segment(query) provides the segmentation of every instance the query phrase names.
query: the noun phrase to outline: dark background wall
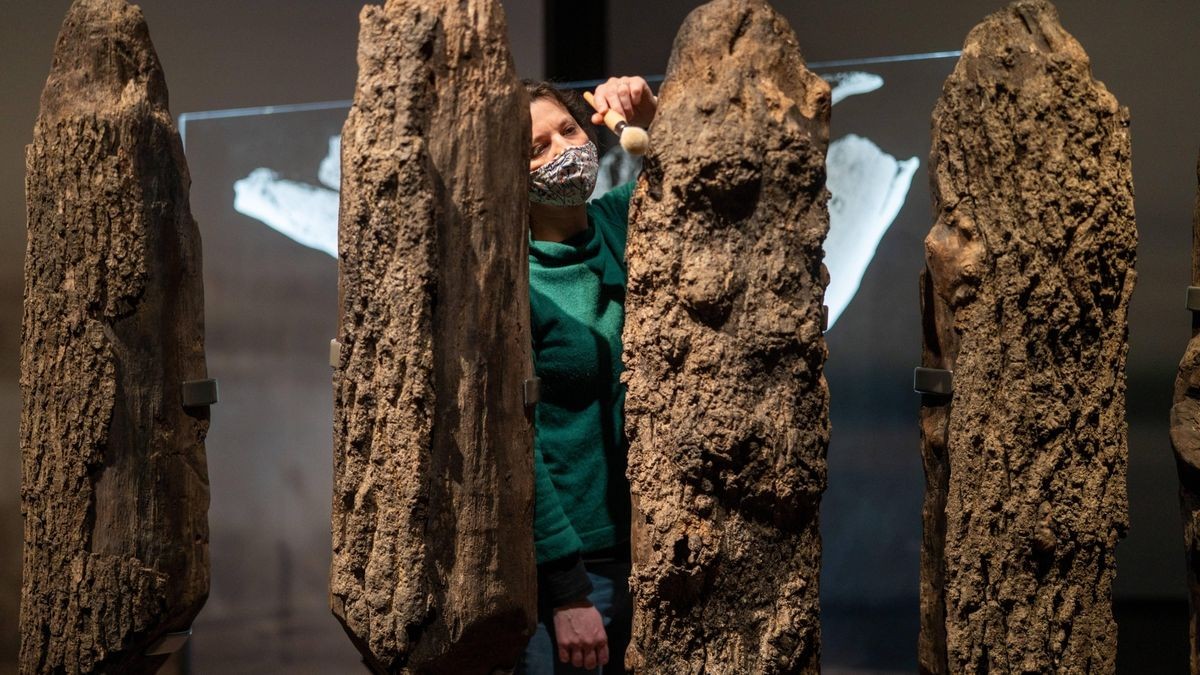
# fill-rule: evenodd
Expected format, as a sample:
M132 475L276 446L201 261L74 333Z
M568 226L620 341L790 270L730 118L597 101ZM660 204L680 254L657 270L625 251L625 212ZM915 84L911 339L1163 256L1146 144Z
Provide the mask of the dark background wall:
M1192 0L1063 0L1057 3L1064 23L1090 53L1095 73L1132 112L1135 182L1139 228L1139 286L1132 303L1129 381L1131 531L1119 550L1118 598L1123 601L1180 600L1184 595L1175 481L1166 427L1173 373L1189 331L1181 297L1189 275L1190 216L1195 193L1195 165L1200 136L1200 63L1194 44L1200 33L1200 4ZM884 238L907 262L868 273L863 288L892 288L896 302L867 303L871 316L846 315L847 326L859 326L857 340L831 335L830 377L834 398L857 396L858 408L837 413L824 516L839 529L825 532L828 554L823 593L828 604L911 608L915 591L915 550L908 544L919 531L920 470L915 441L916 400L860 393L874 386L894 392L919 358L919 337L913 329L871 331L915 307L920 241ZM277 0L185 2L146 0L142 5L167 76L174 112L350 98L352 93L359 0ZM4 0L0 44L0 307L0 665L14 655L20 567L19 473L17 368L24 241L23 148L29 140L59 23L69 3L65 0ZM917 0L901 3L865 0L779 1L774 5L790 19L809 61L957 49L978 19L1001 6L1002 2ZM547 13L540 0L506 2L519 72L535 77L561 61L546 58L545 44L587 43L569 32L586 33L607 51L604 71L615 74L663 72L677 26L696 2L684 0L608 0L602 27L553 13L572 3L555 3ZM867 383L846 380L857 372L850 360L878 358L880 378ZM898 628L884 620L881 628L911 642L910 624ZM543 19L554 17L555 34L544 36ZM1123 645L1137 629L1123 623ZM905 209L928 209L927 203L911 202ZM826 625L829 640L843 629ZM1178 638L1183 630L1176 620L1170 628Z

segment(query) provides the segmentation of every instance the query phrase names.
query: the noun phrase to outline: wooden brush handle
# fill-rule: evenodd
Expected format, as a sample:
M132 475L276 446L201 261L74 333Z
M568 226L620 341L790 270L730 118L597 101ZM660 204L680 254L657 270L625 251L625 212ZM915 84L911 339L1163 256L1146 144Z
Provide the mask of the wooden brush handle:
M610 108L609 110L604 113L604 123L611 131L619 137L628 124L625 118L618 112ZM595 109L597 108L593 95L589 90L583 93L584 100Z

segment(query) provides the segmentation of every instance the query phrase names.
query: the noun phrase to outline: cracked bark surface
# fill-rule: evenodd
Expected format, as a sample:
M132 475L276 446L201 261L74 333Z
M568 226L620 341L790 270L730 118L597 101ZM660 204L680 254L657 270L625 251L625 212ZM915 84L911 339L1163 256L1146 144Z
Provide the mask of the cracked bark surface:
M332 608L369 666L378 672L485 673L514 664L535 624L535 574L532 531L532 427L524 412L521 387L531 373L527 255L529 105L514 73L502 10L495 0L390 0L383 7L367 5L362 11L355 99L343 132L341 206L339 227L340 363L335 370Z
M830 100L829 85L806 69L793 30L762 0L715 0L691 12L677 35L651 132L652 146L631 206L624 347L629 468L634 504L634 626L627 664L642 673L817 673L820 655L818 506L825 487L829 396L823 374L822 300L827 278L820 261L828 223L824 183Z
M1041 0L1020 0L984 20L968 34L963 54L934 111L931 173L936 221L926 240L924 365L954 370L953 399L922 407L922 431L927 478L922 583L922 672L1114 672L1116 635L1111 602L1115 547L1127 529L1125 386L1128 301L1133 288L1136 237L1127 110L1091 75L1088 58L1079 43L1060 26L1054 6Z
M1190 600L1189 640L1190 644L1190 673L1200 673L1200 312L1192 312L1192 334L1180 363L1174 389L1174 395L1170 418L1170 436L1180 483L1179 493L1182 516L1187 580ZM1194 217L1191 286L1200 286L1200 189L1198 189ZM1200 185L1200 160L1197 161L1197 178Z
M199 235L188 205L189 174L168 107L165 80L140 10L120 0L77 0L63 22L25 165L28 220L21 366L24 545L20 661L21 673L68 672L153 673L165 658L142 655L163 633L188 629L208 593L208 483L203 441L208 427L208 408L182 408L181 382L206 378L203 336L203 295Z

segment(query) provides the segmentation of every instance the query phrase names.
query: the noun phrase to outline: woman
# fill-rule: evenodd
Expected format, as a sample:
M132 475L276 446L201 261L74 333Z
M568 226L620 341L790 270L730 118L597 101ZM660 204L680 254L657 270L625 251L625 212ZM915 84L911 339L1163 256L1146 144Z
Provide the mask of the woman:
M542 82L526 81L532 122L530 165L530 284L534 366L543 386L535 417L535 544L538 564L539 624L517 671L531 674L585 672L623 672L623 654L629 638L629 487L625 475L626 443L623 432L624 386L619 382L626 273L624 259L628 207L633 185L623 185L588 203L599 169L592 125L603 124L603 112L615 108L633 125L647 127L656 110L656 100L642 77L611 78L594 91L598 111L589 116L578 96Z

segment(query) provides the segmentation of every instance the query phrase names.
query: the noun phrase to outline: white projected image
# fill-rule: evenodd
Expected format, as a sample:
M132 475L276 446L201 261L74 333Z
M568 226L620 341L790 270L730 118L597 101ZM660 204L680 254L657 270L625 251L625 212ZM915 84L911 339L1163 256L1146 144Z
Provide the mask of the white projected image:
M831 142L827 153L827 186L830 192L830 230L825 243L825 263L831 278L825 297L831 328L854 297L879 244L902 208L920 161L915 157L899 161L867 138L850 133ZM234 183L234 210L261 222L298 243L336 257L338 193L340 178L340 136L331 136L317 168L318 185L282 178L276 169L258 168ZM616 144L603 157L593 198L622 183L635 179L641 168L641 159L627 154ZM837 104L851 96L872 93L885 84L881 76L864 72L841 72L823 75L832 87L832 103Z
M824 300L829 312L829 327L833 325L852 300L883 236L894 221L903 205L919 162L915 157L900 161L883 151L869 139L851 134L831 142L827 154L827 187L830 193L829 203L830 229L824 244L826 266L831 276Z
M327 188L281 178L276 171L265 168L257 168L246 177L235 182L234 210L260 221L300 244L337 256L337 221L339 192Z

